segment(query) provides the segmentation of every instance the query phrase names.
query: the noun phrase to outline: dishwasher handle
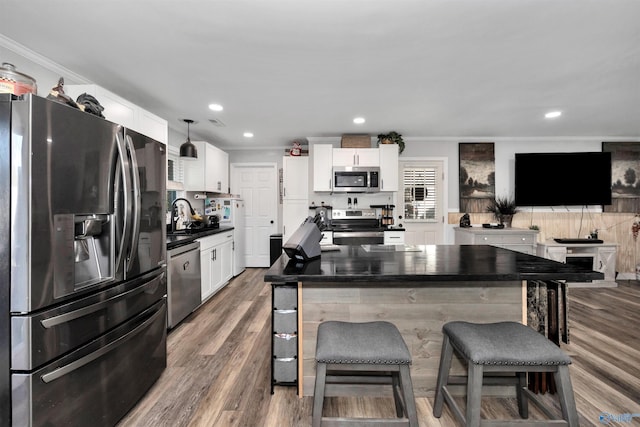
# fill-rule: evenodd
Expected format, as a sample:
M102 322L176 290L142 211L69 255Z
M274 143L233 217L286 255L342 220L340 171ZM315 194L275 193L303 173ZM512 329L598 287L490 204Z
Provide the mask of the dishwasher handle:
M174 258L187 252L201 249L200 248L200 242L196 241L173 248L167 251L167 255L169 259Z

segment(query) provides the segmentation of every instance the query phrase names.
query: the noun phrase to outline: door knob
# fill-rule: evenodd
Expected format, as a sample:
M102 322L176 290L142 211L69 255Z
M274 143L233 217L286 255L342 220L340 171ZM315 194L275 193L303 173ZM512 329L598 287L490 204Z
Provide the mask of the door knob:
M273 224L274 222L275 221L271 220L270 223Z

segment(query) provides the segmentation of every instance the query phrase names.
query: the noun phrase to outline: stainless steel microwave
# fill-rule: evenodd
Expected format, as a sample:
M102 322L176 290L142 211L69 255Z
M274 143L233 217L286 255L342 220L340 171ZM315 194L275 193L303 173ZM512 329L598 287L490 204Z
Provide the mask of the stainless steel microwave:
M366 167L347 166L343 167L333 167L333 192L376 192L380 191L379 183L380 167Z

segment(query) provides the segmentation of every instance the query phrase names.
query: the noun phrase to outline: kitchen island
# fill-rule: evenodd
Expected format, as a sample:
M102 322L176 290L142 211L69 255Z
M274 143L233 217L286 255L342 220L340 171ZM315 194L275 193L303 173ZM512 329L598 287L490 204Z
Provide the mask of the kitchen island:
M321 321L334 320L358 322L386 320L395 324L401 332L412 354L413 362L411 373L416 396L432 395L435 388L442 336L441 329L443 324L452 320L488 322L509 320L527 322L527 282L565 280L569 281L601 279L602 273L586 270L535 256L487 245L436 245L418 246L396 245L341 246L338 251L322 252L321 258L300 264L283 254L265 274L264 280L277 286L284 285L297 287L297 322L298 364L297 383L300 397L313 395L315 368L314 358L317 327Z

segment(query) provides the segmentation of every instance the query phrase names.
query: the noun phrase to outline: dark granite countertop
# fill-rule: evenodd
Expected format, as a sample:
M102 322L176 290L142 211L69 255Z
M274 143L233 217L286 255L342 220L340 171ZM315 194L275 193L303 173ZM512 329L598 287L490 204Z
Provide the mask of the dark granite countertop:
M368 248L355 246L342 246L336 251L322 252L320 258L300 265L283 253L265 274L264 280L270 282L361 282L384 282L482 281L559 280L575 281L584 280L600 280L604 277L602 273L584 270L574 265L569 265L535 256L487 245L428 245L424 246L388 245L372 245Z
M225 232L234 229L234 227L222 227L215 229L203 229L200 231L187 234L167 235L166 242L168 250L186 244L190 243L197 239L211 235Z

